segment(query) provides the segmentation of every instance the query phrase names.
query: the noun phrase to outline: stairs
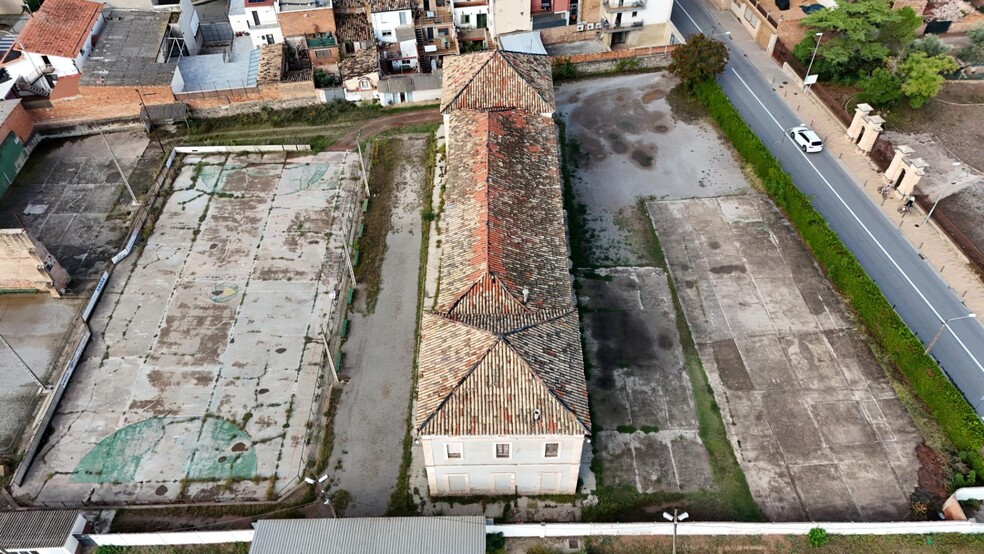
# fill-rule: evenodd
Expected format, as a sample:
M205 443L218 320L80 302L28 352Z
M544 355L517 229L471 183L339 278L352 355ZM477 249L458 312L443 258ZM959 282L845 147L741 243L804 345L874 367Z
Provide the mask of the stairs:
M21 92L27 92L34 96L38 96L46 98L50 98L50 91L42 87L32 84L21 82L17 83L17 90Z
M415 30L416 39L418 47L422 47L425 44L424 39L424 33L422 28L416 27Z

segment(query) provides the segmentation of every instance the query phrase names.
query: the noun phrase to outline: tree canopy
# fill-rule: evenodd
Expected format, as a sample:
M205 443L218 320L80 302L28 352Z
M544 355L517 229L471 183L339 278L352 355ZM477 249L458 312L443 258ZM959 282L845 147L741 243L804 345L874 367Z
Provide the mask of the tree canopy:
M903 81L901 89L908 99L911 107L918 108L937 95L945 80L940 74L956 71L958 67L955 61L948 56L942 55L931 57L922 52L914 52L901 64L899 71L903 77Z
M713 78L723 71L729 58L729 53L726 46L721 42L701 34L690 36L684 45L676 47L672 52L672 62L669 69L680 78L683 83L690 87Z

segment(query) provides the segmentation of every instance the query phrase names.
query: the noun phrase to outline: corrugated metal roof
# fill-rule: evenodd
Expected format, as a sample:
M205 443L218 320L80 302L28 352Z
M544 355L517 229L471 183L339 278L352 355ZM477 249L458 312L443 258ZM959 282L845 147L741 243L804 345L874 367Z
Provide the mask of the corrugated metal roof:
M70 535L80 513L76 511L32 511L28 512L10 512L0 513L0 549L21 549L25 550L62 547Z
M412 554L484 554L486 537L485 518L481 516L456 517L347 518L343 519L263 520L256 523L250 554L378 554L389 553Z

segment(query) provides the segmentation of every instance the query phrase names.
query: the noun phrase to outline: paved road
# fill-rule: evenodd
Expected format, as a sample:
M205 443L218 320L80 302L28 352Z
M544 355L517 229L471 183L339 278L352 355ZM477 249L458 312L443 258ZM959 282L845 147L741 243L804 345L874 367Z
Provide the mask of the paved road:
M945 320L968 315L968 310L932 267L926 263L895 227L865 195L854 180L833 157L826 152L806 155L786 141L781 153L782 164L803 192L813 197L813 204L878 285L902 318L924 343L930 342ZM751 51L755 44L742 40L724 40L732 52L728 66L718 80L723 90L752 129L774 153L778 153L783 131L800 123L795 113L786 106L750 58L761 62L762 51ZM931 352L978 413L984 415L984 329L976 319L966 318L949 322ZM732 30L735 38L744 31L730 24L722 27L699 0L675 0L672 21L685 36L700 32L710 35ZM725 11L721 18L734 18ZM744 42L746 51L738 47Z

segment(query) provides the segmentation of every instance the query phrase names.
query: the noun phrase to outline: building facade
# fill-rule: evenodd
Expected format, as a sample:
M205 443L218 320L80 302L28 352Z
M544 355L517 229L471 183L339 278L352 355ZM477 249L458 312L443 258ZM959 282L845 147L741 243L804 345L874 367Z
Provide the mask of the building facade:
M555 105L549 57L498 51L447 58L440 102L446 125L448 153L440 285L435 309L422 314L414 430L424 457L430 495L507 494L575 493L581 455L590 426L578 320L568 264L556 126L551 118Z

